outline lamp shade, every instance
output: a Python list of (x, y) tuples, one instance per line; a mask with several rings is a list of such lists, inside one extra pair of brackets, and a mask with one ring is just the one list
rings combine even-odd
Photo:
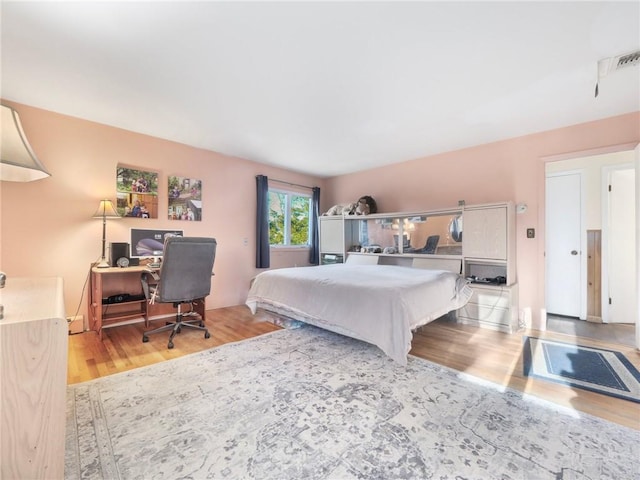
[(103, 199), (105, 200), (101, 200), (98, 208), (92, 218), (122, 218), (117, 212), (112, 202), (108, 199)]
[(0, 128), (1, 132), (0, 141), (0, 180), (4, 181), (25, 182), (41, 179), (51, 175), (40, 162), (35, 155), (26, 137), (21, 124), (18, 113), (11, 107), (4, 105), (0, 105), (1, 109), (0, 122)]

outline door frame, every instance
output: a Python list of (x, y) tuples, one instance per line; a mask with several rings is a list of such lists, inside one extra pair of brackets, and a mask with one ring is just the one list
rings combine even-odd
[[(539, 157), (540, 161), (537, 168), (538, 182), (538, 202), (545, 207), (539, 209), (537, 217), (539, 227), (544, 228), (546, 214), (545, 195), (546, 163), (617, 152), (630, 151), (634, 152), (635, 159), (636, 179), (636, 251), (637, 255), (636, 262), (636, 273), (637, 285), (640, 286), (640, 145), (639, 140), (628, 142), (584, 150), (552, 155), (544, 155)], [(546, 330), (545, 289), (546, 273), (538, 276), (538, 303), (540, 310), (539, 317), (535, 317), (540, 329)], [(640, 351), (640, 296), (639, 294), (636, 314), (635, 329), (636, 350)], [(537, 246), (538, 252), (538, 267), (540, 271), (545, 271), (546, 261), (544, 257), (544, 241), (540, 241)], [(543, 231), (544, 236), (547, 233)]]
[[(635, 164), (631, 162), (622, 164), (608, 165), (603, 166), (601, 170), (601, 196), (601, 208), (602, 228), (601, 277), (602, 286), (601, 307), (602, 323), (610, 323), (609, 298), (609, 244), (610, 232), (609, 234), (610, 220), (609, 212), (610, 204), (610, 197), (608, 193), (608, 189), (611, 172), (617, 170), (635, 169)], [(638, 192), (636, 187), (636, 200), (638, 197)], [(638, 329), (638, 325), (636, 320), (636, 329)], [(636, 245), (638, 245), (638, 239), (636, 239)], [(636, 176), (639, 174), (636, 169)], [(636, 232), (638, 227), (636, 226)]]
[[(587, 235), (584, 227), (586, 223), (585, 210), (585, 181), (583, 169), (575, 169), (558, 172), (551, 172), (547, 173), (545, 164), (545, 196), (546, 194), (546, 186), (547, 178), (570, 175), (579, 175), (580, 183), (580, 227), (579, 231), (580, 265), (579, 272), (580, 278), (579, 301), (579, 316), (580, 320), (587, 320), (587, 269), (588, 265), (586, 252), (587, 250)], [(546, 262), (546, 254), (545, 257), (545, 309), (547, 308), (546, 299), (547, 298), (546, 291), (548, 284)], [(549, 234), (547, 229), (546, 222), (547, 217), (545, 212), (545, 244), (544, 248), (546, 253)], [(545, 201), (545, 209), (549, 208)]]

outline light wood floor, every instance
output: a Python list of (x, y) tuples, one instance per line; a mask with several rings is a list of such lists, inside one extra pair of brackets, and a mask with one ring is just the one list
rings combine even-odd
[[(414, 335), (411, 354), (543, 399), (640, 430), (640, 404), (523, 376), (522, 371), (522, 335), (530, 335), (621, 351), (640, 371), (640, 353), (631, 347), (551, 332), (530, 331), (509, 335), (489, 330), (460, 325), (442, 318), (427, 325)], [(68, 384), (72, 384), (178, 357), (231, 342), (242, 340), (280, 329), (268, 321), (270, 314), (260, 311), (254, 317), (246, 306), (236, 306), (206, 311), (206, 324), (212, 336), (205, 340), (200, 332), (185, 330), (174, 339), (175, 349), (167, 349), (167, 333), (152, 335), (148, 343), (142, 343), (143, 323), (106, 329), (101, 342), (95, 331), (69, 336)]]

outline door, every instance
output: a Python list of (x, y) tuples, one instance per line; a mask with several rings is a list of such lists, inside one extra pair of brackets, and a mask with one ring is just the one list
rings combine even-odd
[(582, 260), (581, 249), (582, 239), (581, 235), (582, 195), (582, 174), (578, 172), (565, 172), (553, 174), (547, 174), (545, 186), (546, 215), (545, 256), (545, 295), (547, 312), (553, 314), (574, 317), (585, 318), (582, 308)]
[(607, 260), (608, 298), (605, 298), (605, 321), (612, 323), (635, 323), (635, 311), (637, 298), (636, 279), (636, 247), (635, 238), (636, 234), (635, 215), (635, 171), (632, 165), (627, 168), (616, 168), (608, 169), (609, 186), (608, 191), (608, 229), (606, 233), (607, 253)]

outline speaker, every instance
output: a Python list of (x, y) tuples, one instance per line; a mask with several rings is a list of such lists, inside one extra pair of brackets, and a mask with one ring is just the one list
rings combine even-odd
[(129, 244), (125, 243), (111, 242), (110, 245), (110, 265), (113, 267), (117, 266), (117, 260), (122, 257), (129, 258)]

